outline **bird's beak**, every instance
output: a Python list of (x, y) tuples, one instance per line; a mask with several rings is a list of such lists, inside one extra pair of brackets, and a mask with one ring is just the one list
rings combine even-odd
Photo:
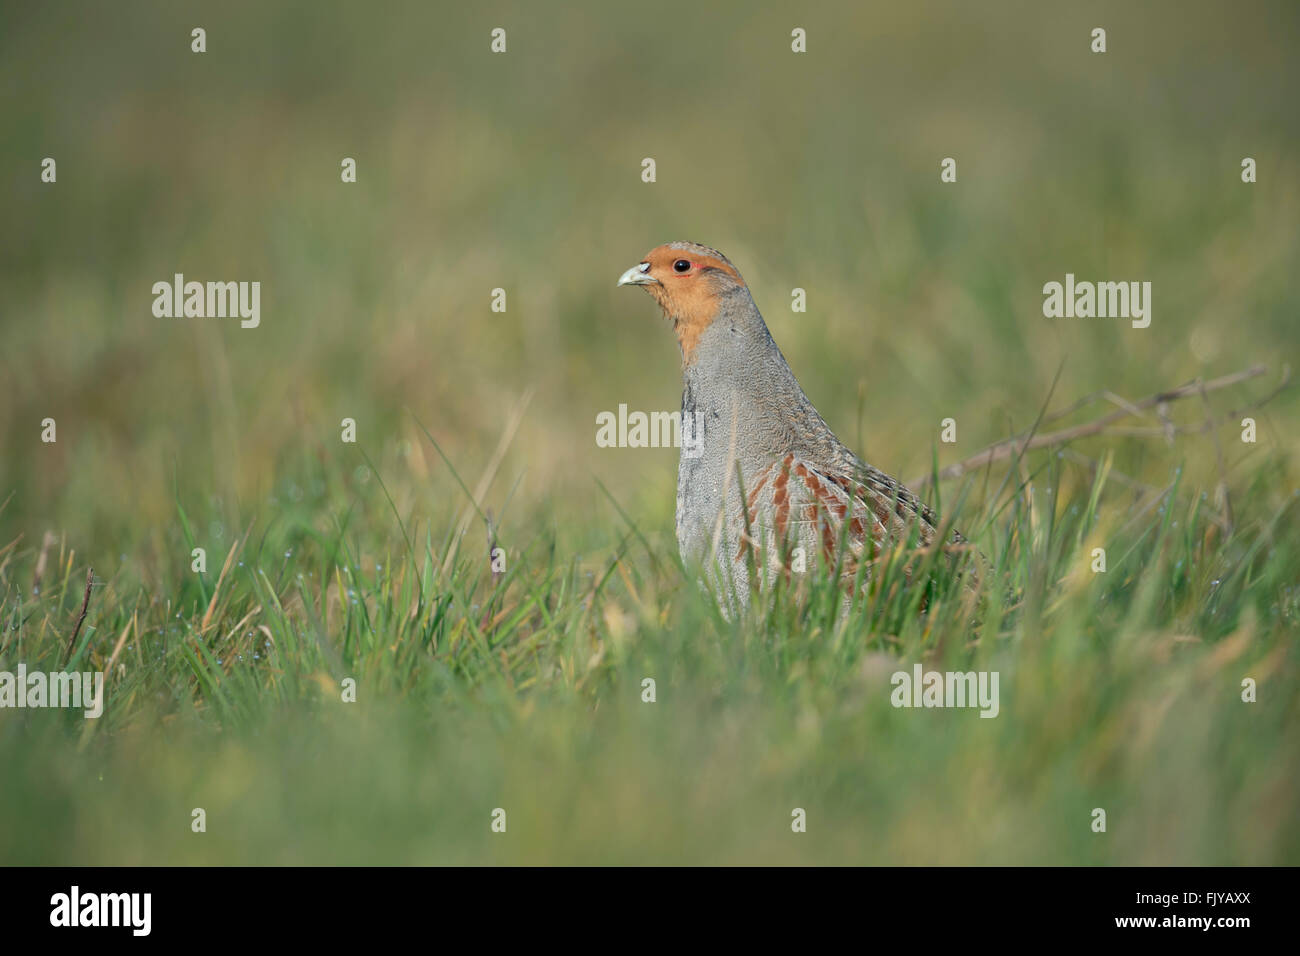
[(617, 283), (618, 286), (631, 285), (644, 285), (655, 284), (658, 280), (647, 274), (650, 267), (649, 263), (643, 262), (629, 269), (621, 275)]

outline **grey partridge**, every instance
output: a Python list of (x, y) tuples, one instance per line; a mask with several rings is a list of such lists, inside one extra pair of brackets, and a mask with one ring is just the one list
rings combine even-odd
[[(933, 546), (938, 535), (936, 515), (900, 482), (861, 460), (840, 441), (811, 404), (773, 339), (739, 271), (721, 252), (700, 244), (678, 241), (659, 246), (619, 278), (618, 285), (640, 285), (650, 293), (672, 324), (680, 346), (683, 377), (682, 436), (676, 508), (676, 531), (683, 562), (703, 567), (719, 596), (734, 608), (749, 604), (752, 573), (762, 581), (789, 572), (794, 556), (804, 557), (807, 568), (821, 558), (848, 578), (887, 547), (909, 541), (921, 547)], [(961, 548), (965, 540), (955, 530), (947, 543)]]

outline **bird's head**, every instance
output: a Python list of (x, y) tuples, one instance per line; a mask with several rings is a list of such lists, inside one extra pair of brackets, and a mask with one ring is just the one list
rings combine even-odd
[(692, 242), (678, 241), (661, 245), (650, 251), (640, 263), (624, 272), (617, 285), (641, 285), (652, 295), (673, 324), (682, 352), (684, 364), (690, 364), (699, 338), (718, 315), (725, 301), (737, 292), (747, 292), (743, 278), (727, 258), (717, 250)]

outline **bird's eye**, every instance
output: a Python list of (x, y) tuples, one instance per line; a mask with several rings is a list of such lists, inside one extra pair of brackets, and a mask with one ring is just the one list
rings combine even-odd
[(680, 274), (689, 271), (691, 267), (691, 263), (687, 260), (683, 259), (679, 259), (674, 262), (673, 267), (674, 271)]

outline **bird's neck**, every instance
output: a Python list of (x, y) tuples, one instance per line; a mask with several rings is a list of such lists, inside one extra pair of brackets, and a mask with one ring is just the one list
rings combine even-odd
[(683, 454), (690, 424), (702, 425), (702, 455), (729, 457), (734, 446), (738, 457), (760, 463), (792, 453), (855, 461), (855, 457), (833, 434), (804, 392), (758, 312), (746, 295), (747, 307), (728, 315), (725, 309), (703, 334), (693, 361), (684, 365), (682, 417)]
[(684, 437), (690, 422), (702, 424), (706, 442), (730, 444), (733, 424), (741, 445), (763, 455), (783, 451), (774, 444), (791, 431), (784, 425), (812, 407), (751, 300), (747, 308), (730, 312), (724, 308), (703, 333), (691, 360), (683, 366), (682, 428)]

